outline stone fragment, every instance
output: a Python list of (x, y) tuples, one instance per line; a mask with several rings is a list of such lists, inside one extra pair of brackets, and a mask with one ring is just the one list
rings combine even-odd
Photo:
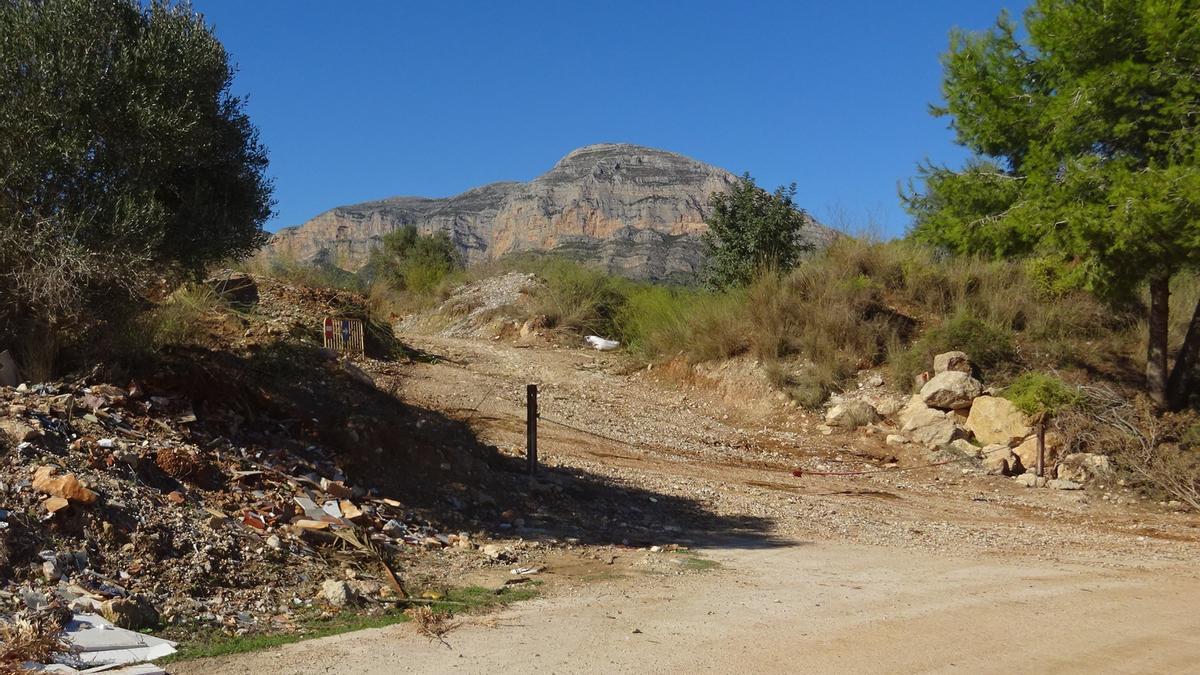
[(1059, 490), (1079, 490), (1083, 489), (1082, 484), (1074, 481), (1062, 479), (1054, 479), (1047, 481), (1047, 487)]
[(338, 499), (349, 499), (352, 495), (352, 490), (340, 482), (330, 480), (326, 478), (322, 478), (320, 482), (322, 491)]
[(1014, 481), (1029, 488), (1041, 487), (1045, 487), (1048, 481), (1045, 477), (1039, 477), (1032, 471), (1028, 471), (1013, 478)]
[(322, 583), (322, 596), (329, 604), (335, 607), (346, 607), (354, 604), (357, 599), (354, 591), (346, 581), (335, 579), (328, 579)]
[(516, 557), (511, 550), (499, 546), (495, 544), (487, 544), (481, 549), (484, 556), (491, 560), (503, 562), (512, 562), (516, 561)]
[(97, 494), (81, 484), (74, 474), (68, 474), (56, 477), (54, 476), (55, 468), (48, 466), (41, 466), (35, 471), (32, 481), (32, 487), (39, 492), (66, 499), (71, 502), (87, 505), (93, 505), (97, 500)]
[(981, 443), (1013, 445), (1012, 440), (1026, 438), (1031, 432), (1026, 415), (1009, 400), (992, 396), (979, 396), (972, 402), (966, 422), (966, 426)]
[(828, 425), (852, 429), (879, 421), (880, 417), (877, 411), (870, 403), (860, 400), (850, 400), (836, 404), (828, 410), (825, 420)]
[(937, 374), (922, 387), (920, 394), (924, 403), (928, 406), (943, 410), (951, 410), (967, 408), (971, 406), (973, 399), (979, 396), (982, 392), (982, 384), (968, 374), (960, 371), (951, 370)]
[(145, 598), (141, 596), (132, 596), (125, 598), (116, 598), (100, 603), (100, 614), (106, 619), (119, 627), (136, 631), (159, 626), (159, 614), (152, 604)]
[(1112, 472), (1111, 461), (1107, 456), (1090, 453), (1073, 453), (1067, 455), (1060, 460), (1057, 469), (1057, 478), (1081, 483), (1096, 479), (1110, 476)]
[(50, 514), (55, 514), (69, 506), (69, 501), (61, 497), (53, 496), (46, 498), (42, 503), (43, 508)]
[(26, 422), (14, 418), (6, 417), (0, 419), (0, 435), (7, 437), (11, 444), (16, 445), (23, 442), (31, 441), (39, 437), (42, 433)]
[(896, 434), (889, 434), (886, 438), (886, 444), (888, 445), (897, 446), (906, 444), (909, 440), (904, 436)]
[(955, 438), (945, 445), (944, 447), (966, 457), (978, 458), (981, 454), (980, 448), (964, 438)]
[(933, 361), (934, 375), (949, 371), (957, 371), (971, 374), (972, 368), (968, 355), (960, 351), (952, 351), (936, 355)]

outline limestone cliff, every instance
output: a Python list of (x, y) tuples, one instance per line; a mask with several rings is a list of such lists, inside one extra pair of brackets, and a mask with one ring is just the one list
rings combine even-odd
[[(416, 225), (421, 232), (447, 231), (471, 264), (522, 251), (555, 251), (605, 266), (609, 271), (636, 278), (684, 280), (693, 276), (704, 262), (698, 236), (703, 232), (709, 194), (729, 190), (737, 179), (730, 172), (671, 152), (629, 144), (600, 144), (583, 147), (566, 155), (549, 172), (527, 183), (509, 182), (490, 184), (447, 198), (399, 197), (334, 208), (297, 227), (280, 230), (269, 244), (270, 252), (305, 260), (322, 260), (350, 270), (360, 268), (383, 235), (403, 225)], [(814, 222), (808, 235), (817, 241), (827, 240), (831, 233)]]

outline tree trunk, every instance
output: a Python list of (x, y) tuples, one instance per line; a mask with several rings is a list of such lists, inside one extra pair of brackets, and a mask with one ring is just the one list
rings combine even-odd
[(1193, 374), (1200, 356), (1200, 302), (1198, 302), (1192, 317), (1184, 340), (1171, 371), (1167, 387), (1167, 405), (1170, 410), (1181, 410), (1188, 404), (1192, 392)]
[(1146, 377), (1146, 391), (1159, 409), (1165, 409), (1167, 401), (1167, 364), (1169, 301), (1170, 293), (1169, 276), (1164, 276), (1152, 278), (1150, 285), (1151, 304), (1149, 315), (1149, 337), (1147, 354)]

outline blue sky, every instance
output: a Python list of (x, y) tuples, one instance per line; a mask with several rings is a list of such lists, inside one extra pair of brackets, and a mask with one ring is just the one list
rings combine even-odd
[(885, 236), (901, 235), (908, 221), (896, 197), (897, 184), (912, 175), (920, 159), (957, 163), (964, 157), (943, 120), (927, 115), (928, 104), (939, 100), (940, 64), (950, 28), (987, 29), (1003, 7), (1019, 14), (1025, 0), (924, 0), (920, 2), (566, 2), (328, 2), (316, 0), (193, 0), (193, 4), (216, 29), (239, 69), (234, 93), (249, 97), (249, 111), (270, 150), (279, 212), (268, 229), (297, 224), (333, 206), (400, 194), (444, 196), (495, 180), (531, 180), (576, 146), (599, 142), (633, 142), (678, 152), (741, 173), (749, 170), (764, 188), (796, 181), (798, 203), (829, 224), (873, 229)]

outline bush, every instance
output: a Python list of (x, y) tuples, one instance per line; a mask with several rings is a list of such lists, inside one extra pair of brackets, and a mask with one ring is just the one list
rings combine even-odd
[(533, 313), (545, 316), (549, 327), (580, 331), (603, 336), (620, 336), (617, 321), (632, 283), (580, 264), (564, 260), (546, 260), (537, 271), (545, 282), (533, 295)]
[(201, 17), (186, 5), (119, 0), (98, 3), (87, 0), (20, 0), (0, 3), (0, 150), (0, 194), (0, 343), (29, 334), (49, 333), (84, 347), (101, 324), (125, 311), (163, 277), (173, 280), (200, 275), (212, 261), (248, 256), (266, 240), (261, 226), (271, 213), (271, 182), (266, 178), (267, 155), (238, 98), (230, 94), (232, 73), (225, 50)]
[(930, 368), (934, 356), (940, 353), (957, 350), (967, 353), (976, 367), (984, 374), (1005, 370), (1013, 365), (1016, 355), (1013, 331), (999, 327), (970, 315), (962, 314), (951, 318), (938, 326), (927, 330), (903, 352), (893, 357), (891, 361), (892, 374), (897, 382), (911, 383), (917, 374)]
[(384, 236), (380, 247), (374, 250), (360, 275), (368, 283), (377, 280), (382, 280), (396, 290), (420, 296), (430, 296), (438, 289), (444, 279), (462, 267), (461, 258), (454, 244), (446, 232), (442, 231), (427, 235), (419, 233), (416, 227), (410, 225), (398, 228)]
[(1079, 390), (1054, 376), (1038, 372), (1028, 372), (1020, 376), (1004, 389), (1002, 396), (1011, 401), (1024, 412), (1029, 415), (1045, 412), (1056, 415), (1066, 410), (1080, 405), (1083, 401), (1083, 396)]

